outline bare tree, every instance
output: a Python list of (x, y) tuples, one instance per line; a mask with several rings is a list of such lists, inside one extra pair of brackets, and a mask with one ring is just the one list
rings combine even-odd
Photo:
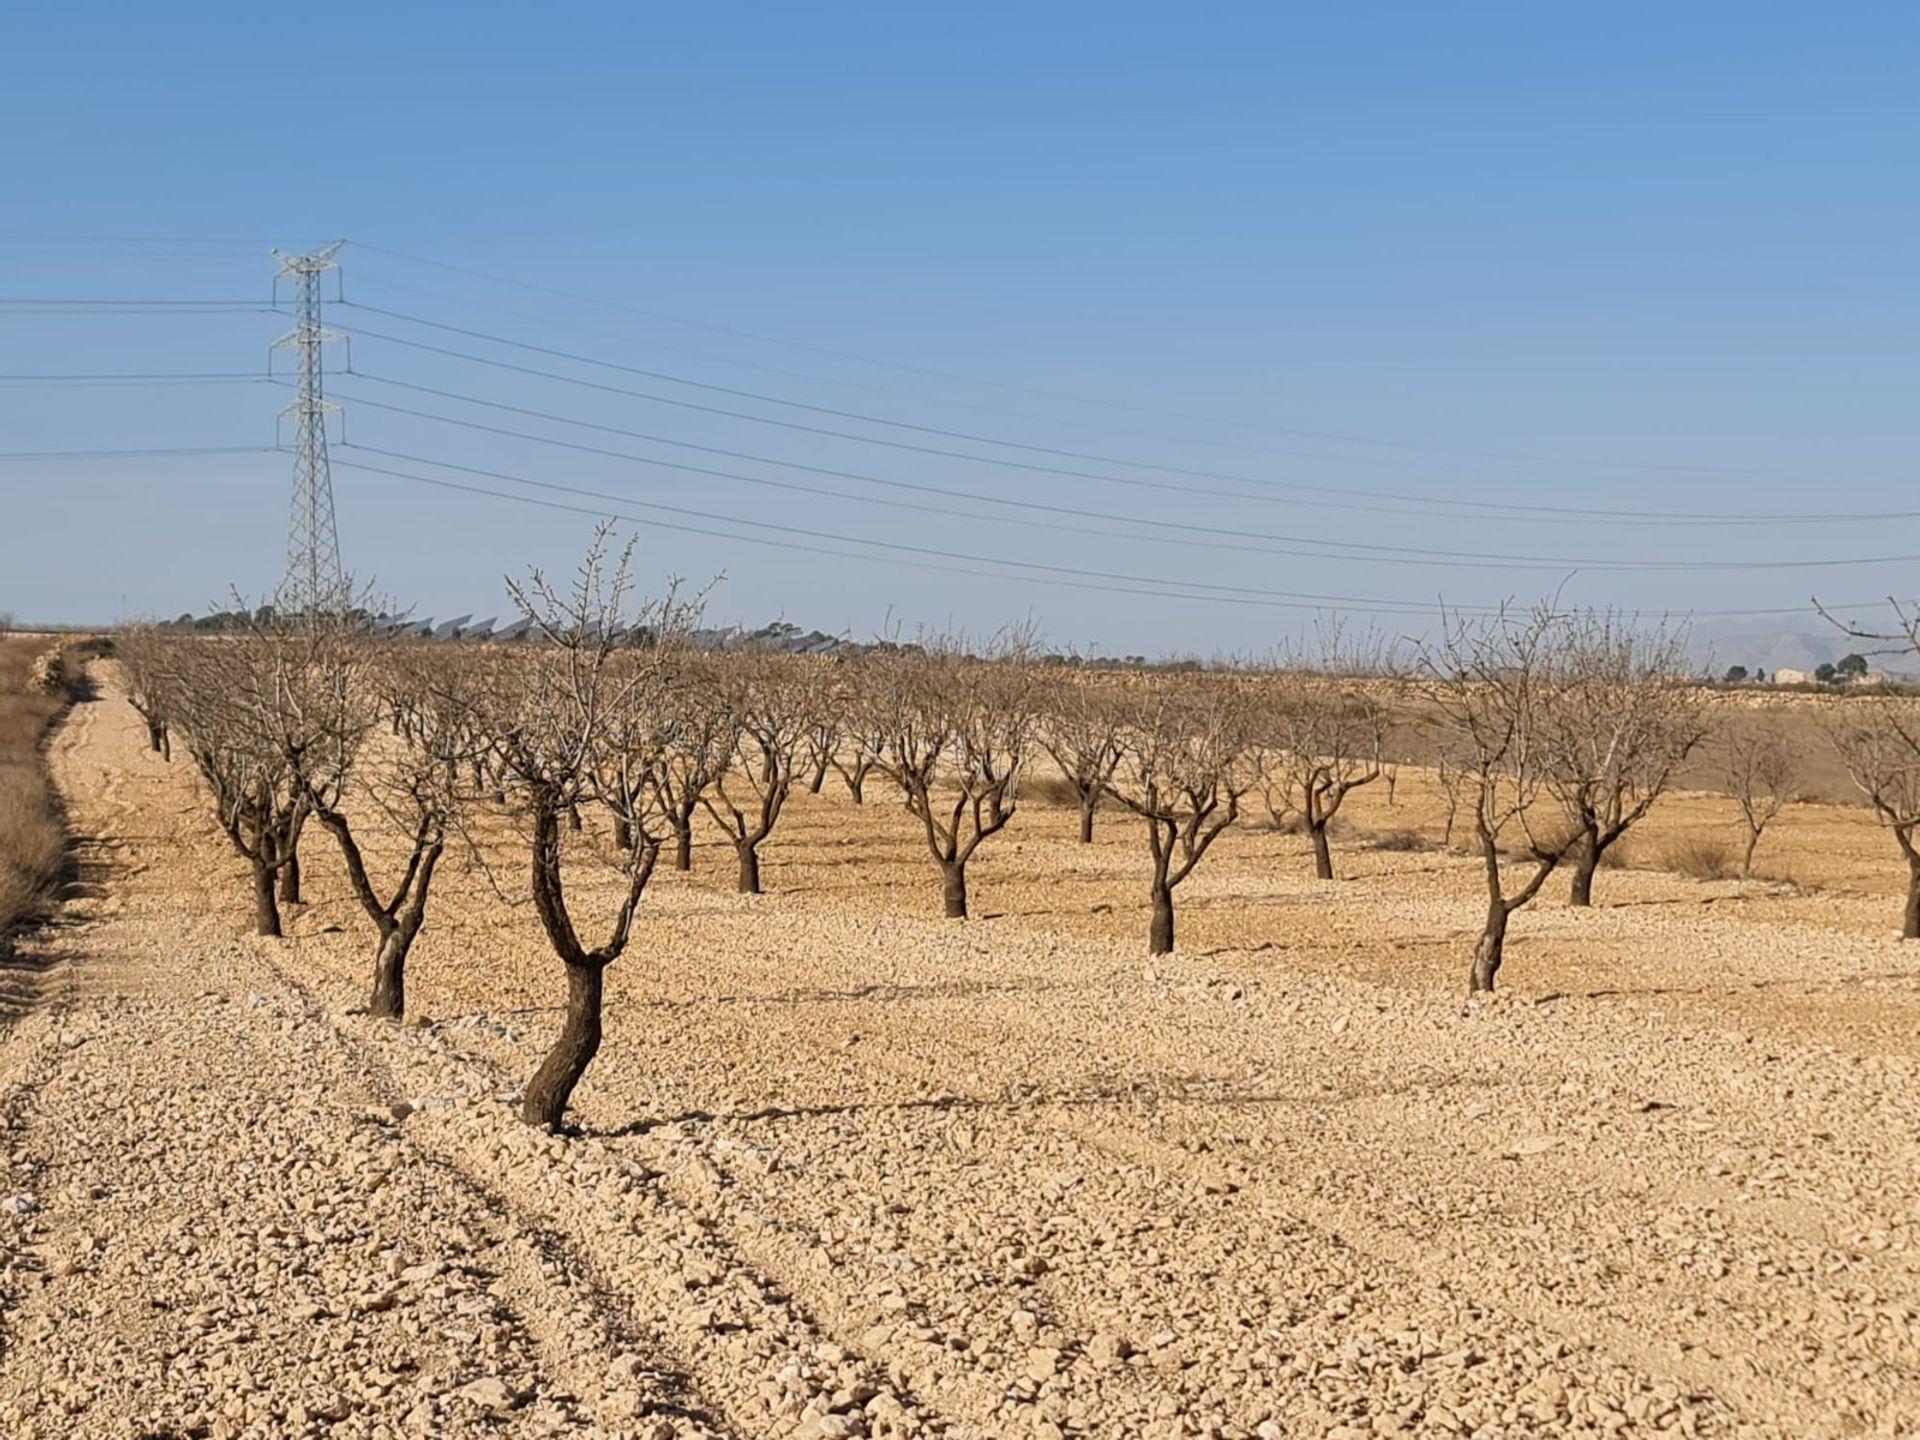
[(811, 720), (815, 687), (799, 667), (805, 661), (779, 655), (741, 654), (718, 657), (706, 673), (715, 688), (714, 702), (724, 725), (725, 755), (730, 756), (698, 799), (735, 846), (739, 867), (738, 889), (744, 893), (762, 893), (759, 849), (777, 825), (796, 778)]
[(1238, 678), (1201, 674), (1164, 680), (1124, 697), (1120, 737), (1123, 755), (1108, 785), (1108, 793), (1145, 822), (1151, 860), (1149, 950), (1154, 955), (1171, 953), (1175, 940), (1174, 889), (1187, 878), (1221, 834), (1238, 818), (1242, 799), (1253, 781), (1248, 701)]
[(1685, 632), (1665, 628), (1635, 629), (1621, 615), (1586, 612), (1562, 618), (1552, 650), (1554, 682), (1538, 735), (1548, 751), (1544, 780), (1581, 842), (1572, 853), (1571, 906), (1590, 906), (1595, 873), (1607, 849), (1643, 818), (1671, 784), (1679, 768), (1706, 736), (1707, 721), (1702, 692), (1686, 678)]
[(1030, 647), (1023, 632), (1000, 636), (976, 659), (958, 639), (940, 638), (870, 660), (868, 729), (883, 737), (875, 757), (877, 766), (901, 788), (907, 809), (920, 821), (927, 845), (942, 874), (945, 916), (965, 919), (968, 913), (966, 866), (982, 843), (1005, 827), (1016, 812), (1015, 786), (1034, 728), (1034, 677), (1027, 658)]
[(578, 933), (567, 893), (563, 818), (581, 803), (609, 800), (604, 777), (626, 769), (633, 714), (651, 712), (668, 678), (658, 637), (684, 629), (692, 612), (671, 590), (664, 599), (631, 603), (631, 545), (610, 557), (608, 531), (603, 526), (570, 586), (559, 590), (538, 571), (508, 589), (517, 606), (534, 621), (537, 643), (493, 656), (484, 687), (476, 700), (523, 811), (529, 848), (531, 898), (545, 934), (567, 977), (566, 1007), (559, 1034), (523, 1093), (521, 1115), (530, 1124), (554, 1129), (563, 1120), (572, 1092), (601, 1046), (604, 972), (628, 947), (636, 911), (652, 873), (658, 845), (637, 846), (617, 857), (625, 884), (600, 943), (590, 948)]
[(179, 683), (170, 663), (176, 652), (177, 640), (153, 625), (135, 625), (124, 630), (116, 637), (114, 653), (122, 668), (129, 700), (144, 722), (151, 750), (171, 761), (171, 709)]
[(179, 640), (170, 668), (176, 690), (170, 705), (174, 721), (187, 729), (189, 750), (212, 795), (220, 827), (252, 869), (257, 933), (268, 937), (282, 934), (280, 902), (288, 892), (275, 886), (297, 861), (298, 837), (317, 795), (336, 804), (356, 756), (359, 733), (341, 718), (353, 703), (356, 657), (348, 624), (323, 618), (282, 619), (265, 612), (248, 627), (233, 635)]
[(884, 753), (887, 737), (883, 727), (873, 719), (877, 712), (866, 689), (870, 672), (867, 667), (857, 667), (843, 674), (841, 683), (844, 741), (829, 757), (829, 765), (842, 779), (855, 806), (864, 805), (866, 783), (877, 767), (878, 757)]
[(1901, 932), (1904, 939), (1920, 938), (1920, 845), (1916, 845), (1916, 829), (1920, 827), (1920, 701), (1893, 699), (1857, 699), (1839, 704), (1827, 719), (1827, 732), (1857, 788), (1895, 838), (1910, 870)]
[(1317, 879), (1334, 879), (1328, 829), (1350, 792), (1381, 779), (1388, 713), (1382, 699), (1362, 681), (1286, 668), (1264, 677), (1260, 685), (1258, 724), (1265, 805), (1277, 824), (1288, 815), (1298, 815), (1312, 839)]
[[(1441, 750), (1461, 802), (1470, 810), (1484, 869), (1488, 903), (1483, 928), (1474, 950), (1469, 979), (1469, 993), (1493, 990), (1512, 914), (1533, 900), (1554, 870), (1583, 837), (1556, 813), (1542, 821), (1536, 811), (1552, 754), (1547, 742), (1555, 684), (1555, 647), (1565, 631), (1561, 619), (1544, 605), (1522, 620), (1504, 612), (1483, 622), (1444, 615), (1442, 638), (1423, 655), (1421, 687), (1435, 714)], [(1507, 890), (1502, 845), (1518, 838), (1520, 854), (1532, 869), (1516, 890)]]
[(725, 708), (722, 684), (714, 671), (716, 660), (688, 655), (681, 664), (681, 680), (661, 697), (661, 741), (649, 779), (656, 806), (674, 841), (673, 868), (685, 873), (693, 867), (693, 820), (705, 793), (730, 762), (735, 736), (730, 716)]
[(1123, 757), (1119, 731), (1121, 713), (1108, 687), (1083, 677), (1068, 675), (1051, 676), (1050, 696), (1039, 730), (1040, 742), (1074, 792), (1080, 809), (1079, 843), (1091, 844), (1094, 838), (1095, 814)]
[(1777, 817), (1790, 796), (1798, 771), (1794, 752), (1777, 726), (1769, 725), (1757, 715), (1749, 715), (1723, 728), (1721, 743), (1722, 776), (1727, 790), (1740, 810), (1747, 835), (1743, 853), (1742, 876), (1751, 876), (1755, 852), (1765, 829)]
[(371, 874), (362, 840), (342, 798), (315, 791), (308, 798), (313, 814), (339, 847), (352, 893), (374, 928), (376, 941), (368, 1008), (373, 1016), (397, 1020), (405, 1015), (406, 962), (424, 923), (433, 881), (463, 797), (462, 780), (474, 761), (479, 740), (472, 723), (476, 697), (466, 681), (472, 672), (459, 656), (417, 643), (395, 642), (375, 649), (360, 703), (342, 712), (342, 723), (361, 732), (346, 743), (360, 745), (385, 714), (393, 718), (397, 734), (393, 743), (360, 758), (355, 786), (381, 824), (407, 847), (400, 875), (383, 893)]

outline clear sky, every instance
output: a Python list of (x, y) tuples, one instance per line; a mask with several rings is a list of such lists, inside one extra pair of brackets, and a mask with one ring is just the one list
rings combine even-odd
[[(347, 566), (422, 613), (499, 612), (502, 572), (578, 556), (591, 515), (426, 485), (348, 463), (639, 517), (646, 574), (725, 575), (712, 615), (871, 633), (892, 615), (980, 629), (1032, 613), (1057, 641), (1121, 652), (1260, 649), (1312, 619), (1290, 596), (1338, 596), (1390, 631), (1419, 624), (1396, 607), (1565, 592), (1575, 600), (1717, 613), (1914, 594), (1920, 542), (1914, 461), (1920, 438), (1920, 9), (1906, 5), (508, 5), (156, 6), (79, 3), (15, 7), (0, 52), (0, 297), (18, 300), (267, 300), (274, 270), (264, 250), (341, 238), (354, 370), (329, 381), (348, 413), (333, 475)], [(290, 460), (270, 454), (0, 461), (0, 610), (51, 620), (175, 613), (278, 583)], [(263, 383), (34, 387), (0, 381), (0, 453), (271, 444), (284, 391)], [(284, 315), (0, 306), (0, 374), (259, 373)], [(1674, 515), (1876, 517), (1779, 523), (1645, 523)], [(546, 348), (546, 354), (420, 325), (421, 319)], [(525, 487), (525, 479), (629, 498), (620, 502)]]

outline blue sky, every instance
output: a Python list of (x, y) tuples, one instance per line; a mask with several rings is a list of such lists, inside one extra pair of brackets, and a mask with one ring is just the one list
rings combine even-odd
[[(1733, 515), (1915, 511), (1920, 11), (1896, 5), (1344, 6), (334, 6), (322, 11), (72, 4), (13, 15), (0, 59), (0, 297), (245, 299), (270, 293), (265, 247), (345, 238), (345, 296), (413, 320), (333, 308), (336, 323), (702, 404), (723, 403), (714, 385), (895, 422), (840, 421), (756, 399), (723, 401), (741, 414), (818, 422), (867, 440), (823, 436), (516, 373), (357, 334), (344, 399), (348, 461), (603, 509), (472, 470), (631, 497), (648, 574), (725, 575), (713, 614), (872, 633), (889, 615), (979, 629), (1033, 613), (1058, 641), (1120, 651), (1260, 649), (1312, 620), (1285, 595), (1336, 595), (1387, 630), (1418, 627), (1405, 607), (1565, 592), (1580, 601), (1718, 613), (1915, 592), (1905, 560), (1794, 569), (1677, 567), (1920, 555), (1920, 523), (1630, 524), (1473, 505)], [(1, 463), (0, 611), (75, 621), (199, 608), (228, 590), (270, 591), (281, 569), (289, 460), (268, 455)], [(347, 564), (398, 599), (439, 615), (501, 609), (501, 572), (578, 555), (591, 518), (339, 467), (334, 478)], [(282, 391), (262, 384), (54, 389), (0, 384), (0, 452), (270, 444)], [(32, 314), (0, 306), (0, 374), (257, 371), (284, 316)], [(665, 383), (422, 328), (420, 318), (668, 375)], [(870, 443), (926, 437), (908, 424), (1102, 458), (1045, 462), (1035, 450), (935, 439), (968, 459)], [(402, 415), (376, 401), (625, 452), (619, 458)], [(651, 457), (870, 497), (849, 501), (661, 467)], [(800, 551), (661, 529), (679, 523), (814, 547)], [(721, 462), (662, 439), (753, 457)]]

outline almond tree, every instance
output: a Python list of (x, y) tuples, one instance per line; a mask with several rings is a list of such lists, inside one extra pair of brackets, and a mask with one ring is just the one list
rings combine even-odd
[[(1438, 742), (1460, 802), (1470, 813), (1484, 869), (1487, 897), (1486, 919), (1473, 953), (1469, 993), (1493, 990), (1512, 914), (1532, 901), (1552, 873), (1584, 836), (1556, 812), (1541, 816), (1539, 805), (1551, 756), (1556, 647), (1565, 632), (1562, 620), (1543, 606), (1521, 620), (1505, 612), (1482, 622), (1444, 615), (1442, 639), (1423, 655), (1421, 687), (1439, 727)], [(1503, 845), (1516, 849), (1526, 869), (1518, 888), (1509, 891)]]
[(1765, 829), (1778, 815), (1789, 798), (1797, 776), (1797, 760), (1779, 727), (1767, 724), (1759, 715), (1748, 715), (1724, 728), (1721, 743), (1722, 777), (1727, 790), (1739, 808), (1747, 835), (1743, 853), (1742, 876), (1751, 877), (1755, 852)]
[(709, 787), (699, 796), (700, 802), (735, 846), (739, 867), (738, 890), (752, 894), (762, 893), (759, 849), (776, 827), (794, 785), (811, 721), (815, 688), (798, 667), (806, 662), (783, 656), (742, 654), (719, 657), (703, 672), (723, 727), (724, 758)]
[(1269, 676), (1261, 683), (1259, 724), (1266, 805), (1275, 822), (1297, 813), (1312, 839), (1317, 879), (1334, 879), (1328, 829), (1350, 792), (1381, 779), (1388, 713), (1383, 701), (1362, 682), (1286, 669)]
[(264, 610), (246, 628), (220, 637), (182, 637), (168, 644), (169, 725), (185, 731), (189, 752), (210, 793), (219, 825), (252, 872), (256, 933), (267, 937), (283, 934), (280, 902), (287, 895), (283, 876), (297, 861), (297, 842), (315, 794), (338, 798), (357, 753), (339, 719), (350, 700), (355, 660), (348, 626), (334, 619), (286, 620)]
[(1171, 953), (1175, 940), (1174, 889), (1186, 879), (1218, 838), (1239, 817), (1241, 801), (1253, 781), (1249, 706), (1238, 679), (1203, 674), (1156, 682), (1144, 691), (1121, 696), (1121, 759), (1106, 789), (1113, 798), (1144, 821), (1151, 859), (1149, 951), (1156, 955)]
[(363, 757), (356, 774), (357, 789), (372, 813), (368, 818), (404, 843), (407, 855), (399, 875), (383, 891), (370, 871), (361, 835), (343, 802), (316, 791), (308, 796), (313, 815), (339, 846), (353, 896), (374, 928), (376, 942), (368, 1009), (376, 1017), (398, 1020), (404, 1016), (406, 962), (425, 921), (433, 880), (463, 800), (462, 777), (474, 763), (479, 739), (472, 724), (475, 696), (466, 681), (473, 670), (458, 656), (413, 641), (382, 645), (374, 654), (362, 703), (343, 713), (342, 722), (367, 734), (386, 713), (397, 731), (394, 742)]
[(1916, 845), (1916, 830), (1920, 828), (1920, 702), (1909, 699), (1862, 699), (1840, 703), (1827, 718), (1827, 733), (1860, 793), (1893, 835), (1907, 863), (1909, 873), (1902, 928), (1903, 939), (1920, 938), (1920, 845)]
[(1685, 633), (1660, 627), (1638, 631), (1614, 614), (1590, 612), (1566, 618), (1558, 628), (1553, 657), (1556, 675), (1549, 723), (1538, 732), (1548, 751), (1544, 780), (1580, 841), (1570, 857), (1573, 868), (1569, 904), (1578, 907), (1590, 906), (1594, 876), (1605, 852), (1648, 813), (1708, 731), (1703, 693), (1686, 678)]
[(1090, 845), (1094, 837), (1095, 813), (1123, 757), (1119, 733), (1120, 713), (1109, 687), (1083, 677), (1051, 675), (1050, 695), (1040, 724), (1039, 741), (1074, 792), (1080, 811), (1079, 842)]
[[(621, 852), (617, 862), (624, 884), (599, 944), (591, 946), (580, 937), (568, 893), (563, 819), (582, 803), (610, 804), (606, 776), (625, 773), (634, 714), (651, 714), (669, 680), (659, 636), (684, 631), (693, 611), (670, 591), (664, 599), (632, 603), (631, 544), (610, 560), (607, 529), (602, 528), (570, 586), (558, 590), (537, 569), (508, 593), (532, 622), (537, 640), (526, 648), (494, 653), (474, 704), (510, 778), (529, 846), (531, 899), (544, 932), (567, 977), (566, 1005), (560, 1033), (523, 1093), (520, 1112), (527, 1123), (551, 1129), (560, 1126), (573, 1092), (601, 1045), (605, 970), (625, 952), (657, 852), (657, 843)], [(644, 835), (642, 815), (625, 817)]]
[(907, 809), (921, 824), (928, 848), (942, 875), (945, 916), (961, 920), (968, 916), (967, 864), (984, 841), (1004, 828), (1016, 812), (1015, 787), (1034, 729), (1034, 675), (1027, 662), (1024, 636), (1005, 636), (983, 658), (972, 658), (957, 640), (937, 640), (870, 660), (867, 729), (882, 737), (874, 758), (877, 766), (901, 788)]
[(648, 779), (656, 809), (674, 841), (673, 869), (690, 872), (693, 866), (693, 817), (702, 804), (702, 797), (730, 761), (735, 737), (729, 715), (723, 706), (721, 685), (714, 672), (715, 660), (689, 655), (682, 658), (679, 682), (661, 695), (660, 740)]
[(114, 653), (125, 677), (128, 699), (145, 724), (151, 751), (171, 761), (171, 708), (178, 679), (171, 672), (170, 661), (175, 654), (177, 641), (153, 625), (138, 625), (123, 631), (115, 638)]

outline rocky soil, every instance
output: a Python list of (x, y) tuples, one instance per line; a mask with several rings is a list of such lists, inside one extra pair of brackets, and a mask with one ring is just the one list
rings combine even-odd
[[(450, 862), (409, 986), (417, 1021), (397, 1028), (358, 1014), (371, 945), (322, 842), (310, 843), (307, 904), (282, 943), (247, 937), (244, 877), (207, 823), (186, 769), (160, 763), (112, 687), (66, 722), (52, 753), (86, 870), (60, 924), (28, 942), (45, 973), (39, 1003), (0, 1035), (0, 1434), (26, 1436), (1127, 1436), (1920, 1435), (1920, 951), (1891, 939), (1893, 848), (1856, 814), (1797, 806), (1766, 845), (1802, 882), (1699, 882), (1607, 870), (1592, 912), (1546, 902), (1517, 921), (1507, 996), (1465, 1007), (1458, 992), (1476, 903), (1472, 865), (1439, 850), (1342, 850), (1349, 880), (1314, 882), (1297, 839), (1236, 835), (1181, 890), (1181, 954), (1147, 962), (1140, 839), (1117, 816), (1083, 849), (1066, 814), (1030, 809), (975, 864), (976, 920), (941, 922), (937, 875), (896, 806), (805, 796), (768, 853), (768, 896), (737, 897), (720, 850), (649, 890), (638, 944), (611, 972), (608, 1042), (576, 1099), (577, 1134), (549, 1138), (518, 1125), (509, 1104), (556, 1025), (560, 977), (524, 907), (505, 906), (467, 856)], [(1439, 822), (1411, 776), (1391, 809), (1370, 794), (1359, 823), (1432, 832)], [(1661, 825), (1723, 823), (1709, 799), (1681, 800)], [(573, 865), (591, 910), (597, 884), (584, 837)]]

